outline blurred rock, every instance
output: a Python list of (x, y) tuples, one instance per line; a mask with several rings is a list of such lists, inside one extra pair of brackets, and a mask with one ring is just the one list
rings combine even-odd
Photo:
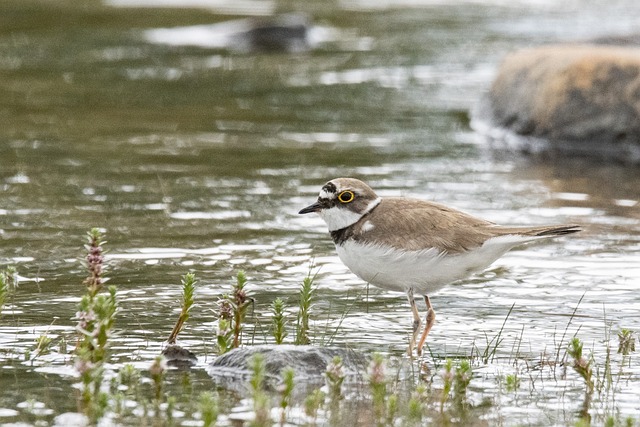
[(640, 48), (593, 44), (562, 44), (522, 50), (509, 55), (502, 63), (489, 92), (473, 114), (472, 126), (496, 142), (506, 143), (508, 147), (531, 153), (543, 153), (549, 155), (578, 155), (634, 163), (640, 163)]
[(144, 36), (149, 42), (176, 46), (196, 46), (207, 48), (222, 49), (237, 53), (258, 53), (262, 52), (273, 53), (290, 53), (305, 52), (330, 39), (329, 34), (318, 27), (313, 27), (310, 16), (300, 13), (292, 13), (270, 17), (237, 19), (209, 25), (200, 25), (181, 27), (152, 29), (144, 31)]
[(230, 49), (239, 52), (284, 52), (289, 53), (302, 52), (310, 50), (310, 46), (308, 36), (310, 25), (310, 20), (305, 14), (286, 14), (263, 20), (253, 19), (248, 21), (248, 28), (246, 30), (237, 32), (231, 36), (229, 45)]
[(80, 413), (67, 412), (56, 416), (53, 421), (53, 427), (83, 427), (91, 425), (89, 418), (85, 415)]
[(251, 359), (257, 352), (263, 355), (265, 363), (267, 387), (274, 388), (282, 377), (281, 373), (284, 368), (289, 367), (294, 368), (296, 385), (301, 383), (319, 385), (324, 383), (323, 373), (335, 356), (340, 356), (343, 364), (343, 370), (346, 376), (344, 381), (360, 381), (367, 368), (368, 360), (362, 355), (350, 349), (334, 347), (322, 347), (295, 345), (261, 345), (235, 349), (217, 358), (210, 364), (208, 372), (219, 385), (228, 388), (236, 388), (233, 383), (240, 381), (243, 385), (251, 376)]
[(166, 358), (168, 366), (180, 368), (189, 368), (193, 366), (197, 363), (197, 358), (195, 354), (190, 351), (175, 344), (171, 344), (164, 349), (161, 354)]

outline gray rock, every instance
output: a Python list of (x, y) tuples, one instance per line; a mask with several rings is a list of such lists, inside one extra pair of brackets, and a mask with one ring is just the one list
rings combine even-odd
[(497, 75), (487, 95), (473, 113), (472, 127), (496, 141), (506, 142), (507, 146), (529, 152), (542, 152), (553, 155), (580, 155), (640, 164), (640, 48), (590, 44), (562, 44), (521, 50), (507, 56), (499, 68)]
[(301, 13), (291, 13), (270, 17), (237, 19), (209, 25), (201, 25), (181, 27), (151, 29), (144, 32), (145, 39), (152, 43), (159, 43), (174, 46), (198, 46), (204, 48), (224, 49), (237, 53), (291, 53), (306, 52), (316, 48), (317, 44), (323, 42), (322, 37), (318, 38), (318, 31), (312, 24), (311, 16)]
[(239, 31), (231, 37), (230, 48), (235, 51), (248, 53), (253, 52), (283, 52), (288, 53), (305, 52), (311, 49), (308, 37), (308, 33), (310, 28), (310, 21), (309, 17), (303, 14), (295, 13), (280, 15), (267, 20), (250, 20), (250, 27), (244, 31)]
[(287, 367), (292, 368), (295, 372), (294, 376), (296, 384), (319, 385), (324, 382), (324, 373), (328, 365), (335, 356), (341, 356), (344, 372), (346, 376), (345, 381), (360, 381), (367, 368), (368, 360), (362, 355), (350, 349), (333, 347), (298, 346), (294, 345), (261, 345), (235, 349), (215, 359), (208, 368), (208, 372), (215, 382), (224, 387), (231, 388), (237, 388), (232, 382), (246, 382), (252, 375), (251, 364), (252, 358), (257, 352), (263, 356), (265, 362), (267, 387), (273, 388), (280, 382), (282, 370)]
[(180, 368), (184, 369), (189, 368), (197, 364), (197, 356), (189, 350), (182, 347), (178, 345), (170, 344), (160, 353), (166, 358), (168, 365), (173, 367)]

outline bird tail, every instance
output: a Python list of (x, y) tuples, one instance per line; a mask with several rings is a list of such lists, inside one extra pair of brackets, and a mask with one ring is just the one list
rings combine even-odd
[(581, 227), (577, 225), (565, 225), (561, 226), (557, 226), (543, 227), (542, 229), (536, 230), (534, 236), (538, 236), (542, 237), (547, 236), (551, 237), (554, 236), (560, 236), (575, 233), (581, 231)]
[(581, 227), (577, 225), (555, 225), (551, 226), (529, 227), (500, 227), (500, 235), (516, 235), (534, 237), (552, 237), (561, 236), (574, 233), (581, 231)]

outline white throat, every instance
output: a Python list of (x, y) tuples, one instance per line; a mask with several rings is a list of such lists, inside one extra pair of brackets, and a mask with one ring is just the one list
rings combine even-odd
[(368, 213), (381, 202), (381, 198), (377, 198), (371, 202), (367, 206), (364, 211), (358, 213), (345, 209), (340, 209), (339, 207), (335, 206), (329, 209), (324, 209), (318, 212), (320, 216), (326, 223), (330, 232), (333, 231), (339, 230), (354, 224), (360, 220), (364, 215)]

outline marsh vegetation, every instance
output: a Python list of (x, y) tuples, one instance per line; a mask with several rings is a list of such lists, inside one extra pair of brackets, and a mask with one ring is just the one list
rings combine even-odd
[[(31, 351), (7, 355), (16, 363), (31, 362), (51, 353), (56, 357), (40, 366), (65, 364), (69, 374), (61, 392), (74, 397), (78, 411), (60, 414), (42, 402), (44, 396), (35, 396), (14, 415), (23, 421), (92, 424), (104, 422), (131, 425), (184, 425), (194, 422), (203, 426), (244, 424), (253, 426), (290, 425), (375, 425), (380, 426), (421, 425), (425, 422), (446, 425), (482, 425), (495, 421), (508, 424), (501, 410), (501, 403), (524, 394), (535, 397), (539, 388), (556, 387), (562, 404), (572, 406), (577, 395), (582, 395), (582, 402), (571, 423), (578, 425), (634, 426), (638, 422), (631, 416), (622, 416), (616, 402), (621, 384), (637, 380), (630, 369), (635, 357), (635, 334), (629, 329), (616, 330), (617, 346), (613, 342), (611, 328), (602, 339), (604, 359), (595, 356), (596, 350), (585, 350), (573, 314), (559, 337), (554, 336), (553, 353), (542, 353), (538, 362), (519, 355), (519, 348), (513, 347), (507, 359), (496, 357), (497, 349), (504, 345), (502, 332), (509, 319), (509, 310), (500, 330), (486, 340), (484, 346), (474, 346), (465, 357), (459, 354), (434, 354), (417, 359), (371, 353), (368, 368), (354, 380), (345, 382), (346, 374), (340, 357), (334, 357), (322, 375), (323, 387), (303, 387), (308, 378), (298, 384), (293, 367), (282, 369), (275, 384), (268, 385), (264, 357), (258, 352), (248, 361), (251, 373), (240, 393), (220, 383), (195, 386), (190, 379), (193, 370), (201, 369), (194, 354), (193, 365), (171, 367), (173, 360), (165, 351), (141, 368), (129, 363), (112, 364), (113, 336), (125, 339), (128, 332), (119, 316), (118, 286), (106, 286), (102, 231), (94, 227), (89, 233), (83, 263), (89, 275), (78, 283), (85, 289), (72, 320), (76, 322), (74, 334), (61, 334), (55, 339), (45, 333), (36, 338)], [(238, 271), (228, 293), (224, 293), (217, 302), (217, 321), (209, 339), (213, 358), (255, 342), (259, 324), (246, 322), (250, 310), (255, 307), (255, 300), (246, 287), (248, 279), (244, 271)], [(268, 327), (260, 329), (271, 333), (258, 340), (276, 346), (286, 343), (288, 335), (296, 345), (330, 343), (322, 329), (312, 330), (310, 320), (315, 309), (313, 266), (301, 282), (295, 319), (290, 319), (285, 303), (279, 297), (269, 303)], [(182, 296), (176, 308), (179, 314), (165, 346), (177, 346), (179, 332), (199, 319), (190, 319), (189, 311), (198, 303), (196, 273), (190, 272), (181, 277)], [(10, 266), (0, 271), (0, 303), (7, 304), (19, 285), (18, 271)], [(304, 391), (295, 394), (296, 386)]]

